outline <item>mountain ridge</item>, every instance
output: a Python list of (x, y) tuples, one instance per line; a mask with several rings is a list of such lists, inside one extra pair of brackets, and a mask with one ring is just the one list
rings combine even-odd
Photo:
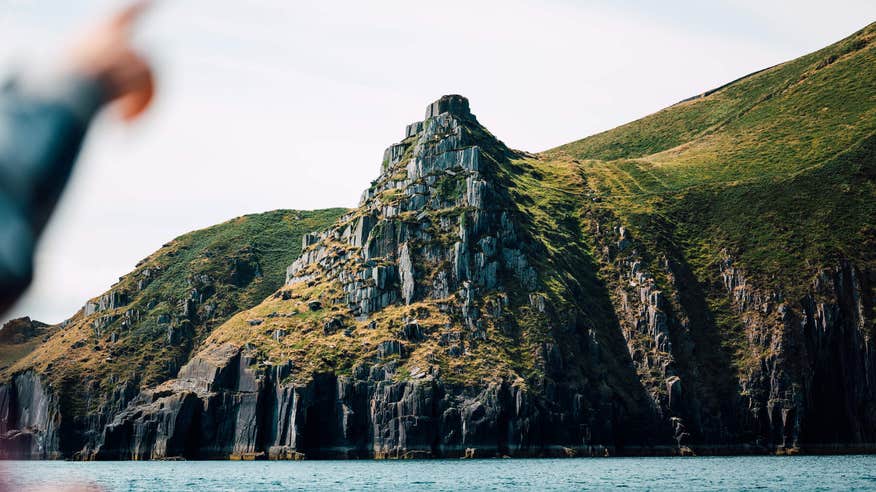
[[(1, 438), (15, 446), (8, 456), (95, 459), (222, 458), (242, 459), (373, 458), (836, 452), (873, 452), (876, 439), (876, 362), (872, 345), (876, 330), (876, 262), (874, 258), (876, 175), (876, 68), (873, 23), (838, 43), (800, 58), (752, 74), (618, 128), (536, 154), (509, 149), (478, 122), (462, 95), (444, 96), (427, 107), (424, 120), (407, 126), (402, 141), (387, 148), (378, 177), (364, 193), (358, 207), (323, 223), (322, 232), (300, 235), (300, 256), (286, 268), (285, 284), (263, 298), (248, 297), (191, 346), (190, 354), (159, 379), (136, 384), (111, 379), (90, 394), (123, 393), (89, 420), (87, 408), (59, 400), (48, 369), (22, 364), (3, 374), (10, 383), (0, 387)], [(123, 310), (129, 301), (111, 296), (97, 299), (86, 317), (92, 323), (106, 310)]]

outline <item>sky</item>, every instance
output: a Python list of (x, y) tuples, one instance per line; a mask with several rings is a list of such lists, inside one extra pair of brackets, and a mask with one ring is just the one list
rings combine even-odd
[[(35, 282), (18, 304), (0, 320), (26, 315), (51, 324), (71, 316), (87, 300), (102, 293), (143, 258), (176, 236), (241, 215), (282, 208), (301, 209), (356, 206), (362, 190), (378, 175), (383, 149), (402, 138), (405, 124), (422, 119), (426, 105), (444, 94), (465, 94), (480, 122), (511, 147), (537, 152), (623, 124), (757, 70), (806, 54), (840, 39), (876, 20), (876, 2), (868, 1), (580, 1), (564, 0), (442, 1), (166, 0), (157, 2), (138, 30), (137, 44), (155, 66), (159, 91), (153, 108), (138, 122), (127, 126), (104, 114), (94, 123), (68, 187), (37, 249)], [(110, 0), (0, 0), (0, 63), (3, 75), (57, 62), (65, 44), (79, 29), (124, 3)]]

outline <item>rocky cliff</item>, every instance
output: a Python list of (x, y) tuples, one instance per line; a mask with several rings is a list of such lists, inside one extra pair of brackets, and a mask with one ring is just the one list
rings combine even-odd
[[(121, 324), (135, 288), (116, 289), (90, 302), (69, 327), (59, 328), (45, 344), (7, 369), (0, 399), (6, 456), (100, 459), (228, 459), (376, 458), (834, 452), (870, 452), (876, 449), (876, 362), (872, 343), (876, 334), (876, 182), (874, 25), (870, 26), (830, 47), (745, 78), (622, 127), (539, 154), (512, 150), (483, 128), (462, 96), (444, 96), (427, 107), (424, 119), (406, 126), (402, 140), (386, 149), (378, 176), (363, 194), (359, 206), (297, 238), (282, 282), (226, 306), (220, 319), (201, 326), (216, 294), (193, 274), (183, 295), (155, 294), (180, 310), (154, 318), (175, 329), (161, 332), (162, 371), (148, 365), (150, 377), (108, 361), (83, 397), (72, 398), (70, 375), (79, 370), (92, 375), (92, 365), (49, 358), (50, 347), (78, 343), (79, 356), (130, 344)], [(245, 288), (260, 275), (283, 275), (283, 268), (243, 256), (222, 283)]]
[(177, 238), (140, 263), (102, 295), (89, 300), (73, 317), (57, 325), (47, 326), (27, 319), (13, 320), (0, 329), (0, 376), (7, 384), (0, 386), (0, 452), (5, 456), (39, 458), (90, 456), (106, 425), (136, 397), (141, 387), (150, 387), (174, 377), (203, 339), (217, 326), (240, 310), (255, 304), (283, 284), (283, 268), (299, 254), (301, 234), (327, 226), (346, 210), (335, 209), (309, 212), (278, 211), (246, 216)]

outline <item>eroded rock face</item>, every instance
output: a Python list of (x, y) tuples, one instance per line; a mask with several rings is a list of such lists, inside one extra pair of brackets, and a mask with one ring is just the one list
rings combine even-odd
[(36, 337), (42, 335), (48, 325), (38, 321), (32, 320), (28, 317), (21, 317), (23, 318), (12, 319), (0, 326), (0, 344), (18, 344), (27, 342)]
[(141, 394), (130, 407), (106, 427), (102, 442), (92, 457), (97, 459), (226, 458), (298, 459), (303, 458), (410, 458), (414, 457), (602, 455), (615, 452), (609, 415), (588, 414), (583, 395), (557, 393), (550, 404), (515, 386), (500, 382), (483, 388), (449, 387), (429, 373), (414, 381), (393, 381), (394, 363), (357, 367), (351, 376), (317, 374), (305, 385), (283, 383), (289, 367), (257, 365), (237, 347), (221, 346), (204, 351), (181, 370), (179, 379)]
[[(622, 227), (594, 231), (603, 247), (602, 262), (613, 267), (613, 278), (608, 282), (631, 358), (660, 415), (670, 421), (679, 446), (705, 452), (792, 452), (871, 451), (876, 434), (876, 412), (873, 383), (876, 379), (872, 325), (874, 275), (843, 261), (833, 268), (821, 270), (808, 283), (808, 293), (798, 299), (787, 299), (781, 290), (757, 288), (727, 252), (719, 264), (720, 287), (710, 292), (701, 291), (682, 259), (658, 256), (649, 263), (662, 277), (662, 291), (644, 259), (649, 253)], [(734, 316), (741, 322), (740, 332), (720, 335), (737, 339), (736, 353), (726, 353), (707, 304), (707, 298), (726, 297)]]
[(741, 377), (745, 420), (750, 432), (760, 442), (773, 444), (780, 450), (830, 451), (847, 442), (851, 449), (867, 451), (876, 439), (876, 353), (873, 346), (874, 341), (873, 320), (869, 317), (874, 305), (873, 288), (876, 280), (872, 272), (862, 272), (846, 262), (820, 272), (812, 282), (810, 292), (798, 301), (788, 300), (780, 291), (755, 288), (747, 282), (745, 273), (735, 266), (729, 255), (720, 263), (724, 285), (745, 325), (753, 347), (763, 354), (762, 362)]
[[(425, 120), (408, 126), (405, 140), (386, 149), (380, 177), (363, 194), (360, 207), (337, 228), (303, 238), (303, 254), (287, 269), (287, 285), (310, 282), (320, 273), (320, 282), (340, 281), (346, 296), (346, 302), (356, 316), (366, 316), (396, 302), (410, 303), (419, 299), (443, 299), (458, 293), (460, 298), (473, 298), (499, 287), (498, 277), (504, 274), (516, 279), (524, 289), (535, 290), (538, 283), (536, 270), (529, 264), (527, 250), (536, 246), (518, 228), (519, 219), (499, 177), (496, 163), (517, 155), (485, 131), (470, 112), (467, 99), (455, 95), (443, 97), (427, 107)], [(475, 325), (479, 315), (477, 309), (466, 309), (464, 301), (459, 307), (466, 324)]]
[(40, 378), (36, 373), (30, 371), (16, 376), (10, 384), (0, 386), (0, 458), (52, 459), (61, 458), (59, 436), (60, 415), (58, 403), (46, 390)]

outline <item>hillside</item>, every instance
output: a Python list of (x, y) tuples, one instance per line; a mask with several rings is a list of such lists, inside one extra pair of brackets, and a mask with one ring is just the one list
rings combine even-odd
[[(99, 435), (101, 428), (142, 389), (170, 379), (188, 359), (192, 350), (216, 327), (237, 311), (255, 304), (283, 284), (283, 267), (299, 254), (302, 235), (326, 226), (343, 213), (344, 208), (309, 212), (283, 210), (245, 216), (179, 237), (138, 263), (132, 272), (124, 276), (105, 293), (86, 302), (84, 308), (59, 325), (42, 329), (53, 334), (28, 351), (13, 350), (25, 344), (0, 341), (0, 353), (9, 354), (0, 375), (6, 382), (19, 373), (17, 392), (31, 394), (33, 411), (42, 406), (52, 428), (33, 441), (27, 432), (9, 436), (11, 446), (36, 446), (38, 453), (45, 457), (58, 456), (58, 447), (71, 454), (86, 446)], [(4, 418), (3, 432), (11, 428), (26, 430), (9, 424), (5, 419), (27, 422), (25, 415), (9, 415), (10, 393), (0, 389), (0, 411)], [(40, 394), (44, 388), (52, 388), (44, 400)], [(48, 409), (59, 404), (64, 411)], [(41, 375), (37, 380), (28, 376), (34, 373)]]
[[(656, 358), (663, 364), (675, 366), (682, 380), (693, 380), (700, 398), (687, 404), (696, 408), (710, 403), (723, 421), (730, 412), (747, 442), (772, 445), (779, 451), (828, 450), (871, 440), (875, 429), (872, 343), (876, 334), (876, 255), (876, 55), (876, 23), (847, 38), (810, 55), (755, 73), (719, 89), (682, 102), (627, 125), (544, 152), (531, 162), (540, 169), (569, 169), (567, 176), (557, 175), (552, 187), (532, 186), (533, 193), (546, 194), (545, 188), (570, 196), (583, 193), (585, 224), (599, 236), (608, 224), (624, 230), (616, 249), (627, 243), (635, 248), (631, 256), (603, 250), (602, 275), (608, 285), (628, 281), (641, 284), (640, 271), (652, 271), (654, 283), (670, 300), (667, 312), (688, 340)], [(630, 318), (625, 329), (632, 356), (652, 351), (653, 342), (637, 340), (636, 318)], [(627, 301), (619, 285), (613, 295), (619, 311)], [(654, 373), (647, 363), (637, 363), (639, 374)], [(705, 421), (692, 436), (711, 433)], [(733, 426), (711, 431), (718, 436)], [(653, 392), (663, 384), (662, 372)]]
[(27, 317), (12, 319), (0, 326), (0, 370), (4, 370), (33, 351), (49, 338), (55, 328)]
[[(606, 132), (547, 151), (541, 157), (546, 160), (572, 161), (588, 179), (588, 188), (627, 223), (648, 237), (669, 237), (693, 259), (702, 264), (719, 260), (721, 248), (727, 248), (761, 281), (792, 288), (806, 268), (823, 267), (845, 258), (862, 267), (872, 267), (874, 234), (872, 217), (876, 214), (872, 167), (876, 126), (876, 60), (873, 44), (876, 28), (873, 23), (848, 38), (809, 55), (751, 75), (707, 95), (684, 101), (647, 117)], [(819, 265), (805, 264), (814, 259)]]
[[(145, 358), (104, 360), (120, 338), (96, 328), (107, 305), (121, 315), (113, 293), (86, 306), (89, 325), (76, 319), (4, 373), (13, 383), (0, 389), (5, 428), (32, 436), (14, 456), (73, 456), (86, 459), (225, 459), (378, 458), (836, 452), (872, 452), (876, 436), (876, 258), (876, 72), (875, 23), (826, 49), (748, 76), (624, 126), (538, 154), (510, 149), (481, 125), (462, 95), (444, 96), (427, 107), (424, 119), (407, 126), (401, 140), (387, 149), (377, 175), (356, 209), (337, 213), (301, 237), (296, 259), (231, 268), (260, 288), (226, 307), (222, 319), (194, 329), (176, 314), (162, 344), (137, 339)], [(177, 291), (156, 293), (153, 303), (205, 317), (200, 288), (195, 275)], [(96, 401), (112, 401), (112, 411), (100, 410), (73, 446), (49, 440), (66, 415), (89, 415)], [(85, 401), (59, 400), (65, 380), (83, 369), (98, 376)], [(49, 410), (37, 416), (19, 401), (38, 392)], [(118, 381), (133, 366), (139, 388)], [(268, 241), (275, 233), (255, 223), (251, 232)], [(258, 284), (256, 272), (277, 277), (274, 286)], [(75, 350), (87, 365), (54, 355)]]

